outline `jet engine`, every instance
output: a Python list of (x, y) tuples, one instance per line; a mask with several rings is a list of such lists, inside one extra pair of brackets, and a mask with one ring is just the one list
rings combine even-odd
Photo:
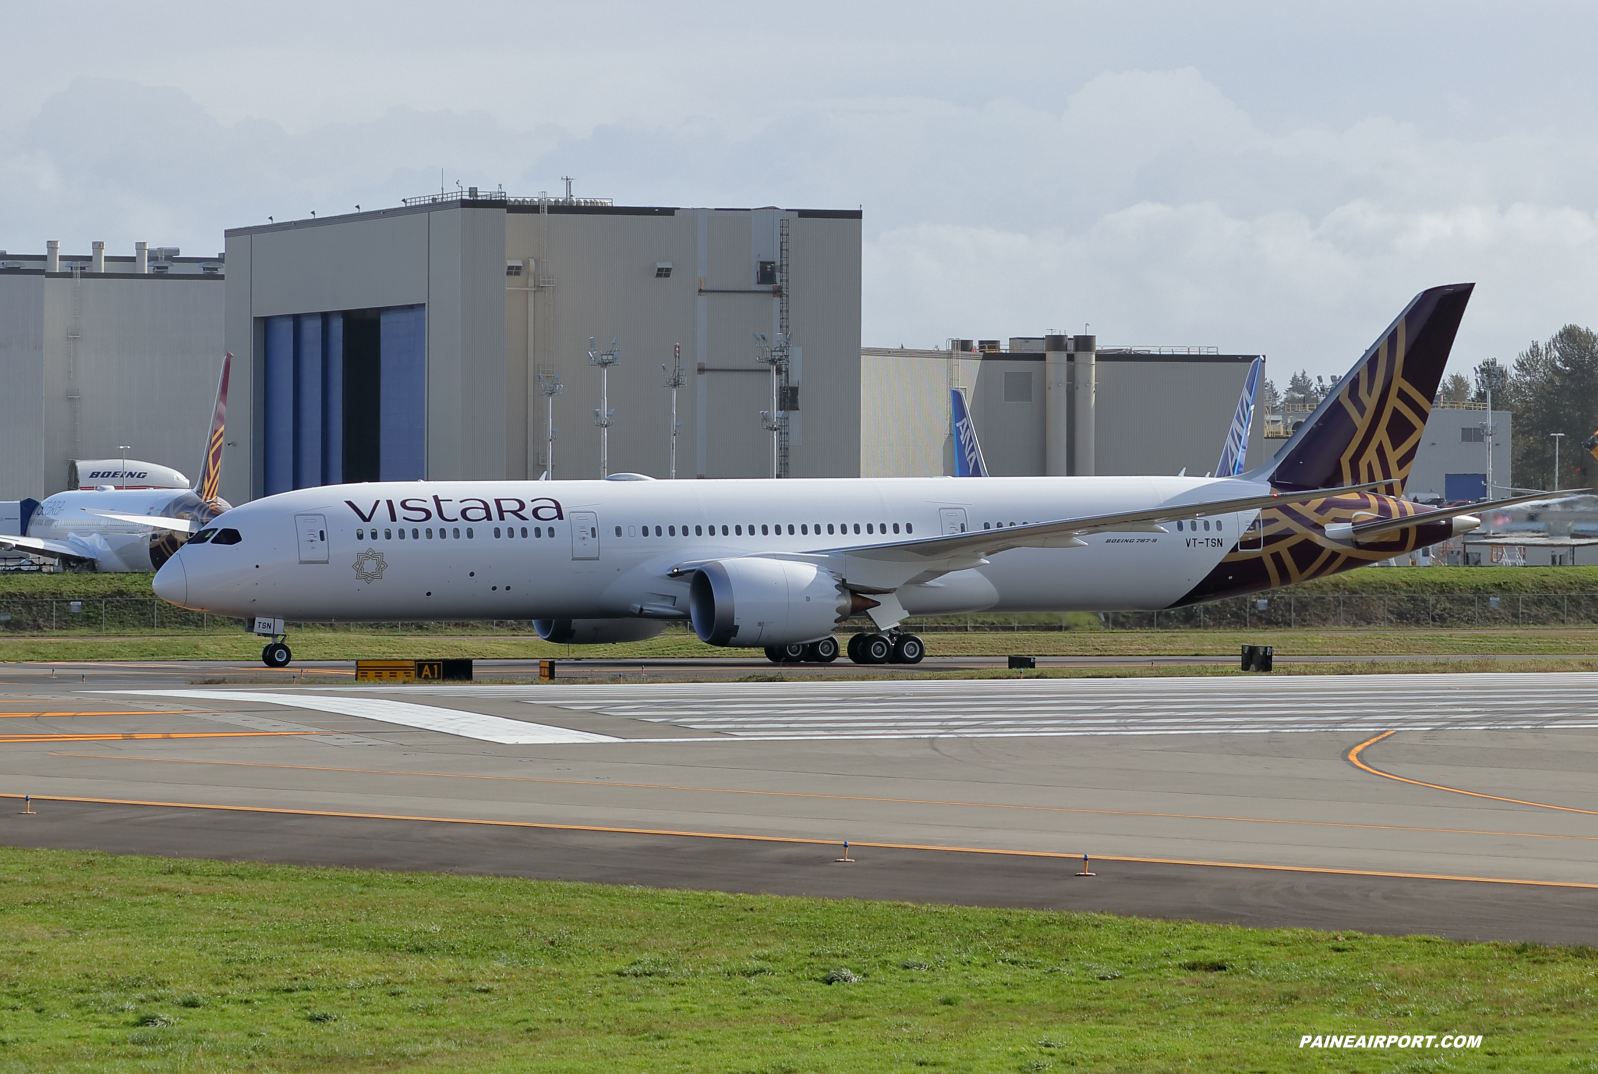
[(664, 622), (641, 619), (618, 618), (614, 619), (543, 619), (534, 621), (535, 630), (543, 640), (556, 643), (582, 645), (640, 641), (656, 636), (664, 630)]
[(751, 557), (709, 562), (695, 572), (690, 582), (689, 607), (694, 631), (703, 642), (719, 646), (756, 647), (806, 643), (829, 635), (835, 626), (851, 614), (853, 597), (830, 572), (806, 562)]

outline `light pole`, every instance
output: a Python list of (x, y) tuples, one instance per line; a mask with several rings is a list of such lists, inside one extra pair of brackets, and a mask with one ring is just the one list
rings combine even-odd
[(670, 467), (669, 476), (671, 480), (676, 480), (677, 440), (680, 424), (677, 419), (677, 391), (685, 382), (685, 374), (681, 361), (680, 344), (675, 344), (674, 349), (674, 365), (669, 371), (663, 363), (662, 368), (668, 375), (665, 385), (671, 389), (672, 396), (670, 438)]
[(559, 374), (538, 373), (539, 389), (546, 399), (547, 411), (546, 427), (547, 431), (546, 466), (546, 477), (554, 481), (553, 464), (553, 445), (556, 438), (556, 430), (553, 424), (553, 407), (554, 397), (562, 392), (563, 387)]
[(788, 418), (780, 390), (788, 375), (790, 353), (791, 333), (778, 333), (771, 339), (764, 333), (756, 332), (754, 336), (757, 343), (757, 362), (769, 365), (772, 371), (772, 410), (760, 412), (763, 427), (772, 434), (772, 478), (784, 477), (785, 463), (782, 441), (787, 429)]
[(121, 477), (123, 490), (127, 489), (127, 469), (126, 465), (127, 451), (131, 449), (131, 445), (119, 445), (122, 455)]
[(1560, 452), (1561, 440), (1565, 434), (1561, 431), (1549, 434), (1555, 441), (1555, 459), (1554, 476), (1551, 491), (1558, 491), (1562, 481), (1560, 465)]
[(1491, 500), (1494, 495), (1493, 467), (1494, 459), (1494, 443), (1495, 425), (1492, 412), (1492, 391), (1503, 387), (1505, 379), (1503, 368), (1498, 364), (1496, 359), (1492, 359), (1478, 368), (1477, 376), (1478, 384), (1484, 392), (1486, 405), (1486, 421), (1482, 424), (1487, 453), (1485, 498)]
[(601, 479), (608, 477), (608, 430), (611, 425), (615, 410), (608, 407), (608, 369), (619, 360), (618, 338), (614, 338), (608, 350), (598, 352), (594, 337), (590, 337), (589, 363), (599, 367), (601, 371), (601, 406), (594, 411), (595, 423), (601, 430), (600, 455)]

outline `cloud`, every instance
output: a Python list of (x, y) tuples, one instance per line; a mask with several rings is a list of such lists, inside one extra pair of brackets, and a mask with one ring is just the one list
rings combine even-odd
[(204, 253), (221, 248), (224, 227), (390, 204), (456, 181), (531, 195), (575, 174), (579, 193), (649, 204), (865, 207), (864, 343), (933, 345), (950, 336), (998, 338), (1090, 323), (1106, 344), (1205, 344), (1272, 355), (1274, 366), (1340, 374), (1418, 289), (1469, 278), (1481, 283), (1459, 340), (1457, 365), (1509, 354), (1567, 322), (1598, 324), (1598, 208), (1588, 184), (1598, 143), (1557, 127), (1500, 129), (1473, 138), (1431, 136), (1425, 124), (1385, 115), (1266, 123), (1195, 66), (1092, 72), (1075, 83), (1003, 85), (979, 95), (963, 75), (943, 94), (925, 78), (894, 85), (808, 77), (801, 92), (760, 96), (754, 105), (678, 86), (669, 108), (622, 109), (609, 99), (603, 120), (532, 108), (514, 128), (496, 109), (394, 106), (370, 118), (296, 126), (252, 116), (224, 121), (192, 92), (113, 78), (78, 78), (0, 134), (0, 246), (38, 250), (49, 237), (83, 252), (94, 237), (124, 251), (138, 239)]

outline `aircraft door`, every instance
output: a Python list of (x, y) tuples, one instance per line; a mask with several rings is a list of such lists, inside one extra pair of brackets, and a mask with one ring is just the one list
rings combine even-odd
[[(1256, 514), (1253, 518), (1241, 532), (1238, 550), (1244, 552), (1260, 552), (1263, 548), (1264, 519), (1262, 514)], [(1240, 524), (1249, 516), (1245, 515), (1236, 516), (1237, 524)]]
[(329, 563), (329, 551), (326, 533), (327, 527), (325, 516), (320, 514), (300, 514), (295, 516), (299, 556), (299, 563)]
[(939, 513), (942, 534), (948, 535), (967, 532), (967, 518), (965, 508), (940, 508)]
[(598, 559), (600, 554), (599, 535), (596, 512), (587, 511), (575, 511), (570, 513), (570, 519), (572, 530), (572, 559), (577, 560), (591, 560)]

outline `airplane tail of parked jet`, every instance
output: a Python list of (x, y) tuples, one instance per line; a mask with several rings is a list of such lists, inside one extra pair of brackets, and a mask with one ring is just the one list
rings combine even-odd
[(200, 476), (195, 490), (203, 502), (214, 504), (218, 501), (223, 452), (225, 421), (230, 370), (232, 356), (229, 352), (225, 357), (218, 384), (213, 415)]
[(1431, 288), (1418, 294), (1271, 461), (1242, 477), (1269, 481), (1278, 489), (1296, 491), (1380, 482), (1384, 495), (1402, 495), (1452, 346), (1474, 284), (1458, 284)]
[(1252, 362), (1217, 465), (1213, 476), (1219, 478), (1240, 476), (1245, 470), (1249, 434), (1263, 365), (1263, 358), (1255, 358)]
[(974, 424), (971, 418), (963, 389), (951, 388), (951, 419), (955, 450), (955, 477), (984, 477), (988, 476)]

